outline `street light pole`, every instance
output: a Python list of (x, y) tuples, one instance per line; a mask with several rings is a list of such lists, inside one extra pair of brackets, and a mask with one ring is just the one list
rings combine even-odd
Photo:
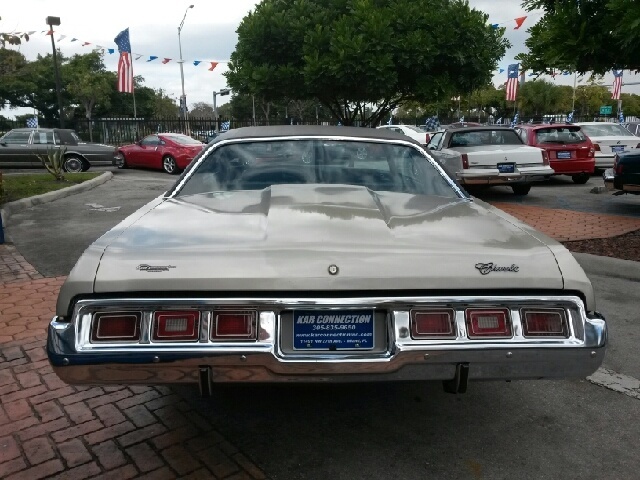
[(181, 82), (181, 86), (182, 94), (180, 100), (180, 106), (181, 114), (182, 118), (187, 119), (186, 97), (184, 85), (183, 60), (182, 56), (181, 41), (181, 32), (189, 9), (193, 9), (194, 5), (190, 5), (185, 11), (183, 18), (178, 28), (179, 52), (180, 57), (179, 62), (180, 68)]
[(54, 71), (55, 77), (57, 98), (59, 111), (59, 116), (60, 128), (64, 128), (63, 105), (62, 101), (61, 84), (60, 76), (57, 58), (57, 54), (55, 44), (53, 30), (53, 26), (60, 26), (60, 17), (46, 16), (46, 22), (49, 26), (49, 30), (51, 37), (51, 39), (53, 54)]

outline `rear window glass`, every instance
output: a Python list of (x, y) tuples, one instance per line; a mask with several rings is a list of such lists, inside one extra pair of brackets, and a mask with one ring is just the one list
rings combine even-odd
[(352, 185), (364, 187), (374, 191), (382, 191), (451, 197), (458, 197), (457, 193), (431, 161), (416, 148), (394, 144), (337, 140), (290, 140), (242, 142), (220, 146), (208, 154), (188, 178), (178, 195), (246, 190), (262, 190), (276, 185), (307, 184), (336, 185)]
[(581, 125), (583, 131), (586, 135), (591, 137), (614, 136), (633, 136), (630, 132), (619, 124), (607, 123), (603, 123), (598, 125)]
[(539, 129), (535, 131), (536, 139), (536, 143), (559, 143), (563, 144), (572, 143), (580, 143), (586, 141), (586, 137), (579, 127), (571, 126), (565, 127), (554, 127)]
[(514, 130), (472, 130), (468, 131), (452, 132), (449, 144), (450, 148), (461, 147), (466, 147), (488, 145), (522, 145), (523, 143)]

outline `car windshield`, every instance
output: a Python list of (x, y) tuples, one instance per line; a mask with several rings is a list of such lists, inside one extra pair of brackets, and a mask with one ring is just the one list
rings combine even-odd
[(562, 144), (575, 143), (580, 143), (586, 141), (586, 137), (579, 127), (575, 126), (562, 126), (558, 127), (553, 127), (538, 129), (535, 131), (536, 139), (536, 143), (558, 143)]
[(202, 145), (202, 142), (193, 138), (189, 136), (183, 135), (167, 135), (166, 138), (177, 143), (185, 145)]
[(603, 123), (596, 125), (582, 125), (581, 127), (584, 133), (588, 136), (592, 137), (615, 136), (633, 136), (630, 132), (619, 124), (609, 123)]
[(178, 195), (187, 195), (211, 192), (225, 192), (241, 190), (262, 190), (275, 185), (295, 184), (350, 185), (365, 187), (373, 191), (386, 191), (457, 198), (457, 192), (428, 158), (416, 148), (395, 144), (341, 140), (304, 139), (300, 140), (254, 141), (223, 145), (211, 151), (188, 177)]
[(482, 130), (470, 130), (455, 132), (451, 134), (449, 145), (451, 148), (460, 147), (467, 147), (489, 145), (522, 145), (522, 142), (515, 131), (505, 129), (497, 130), (486, 129)]

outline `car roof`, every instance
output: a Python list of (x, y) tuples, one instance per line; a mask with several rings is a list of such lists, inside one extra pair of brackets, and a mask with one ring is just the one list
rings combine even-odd
[(491, 126), (472, 126), (452, 128), (449, 128), (445, 131), (450, 132), (459, 132), (463, 131), (467, 132), (472, 131), (492, 131), (496, 130), (507, 131), (514, 131), (510, 126), (499, 126), (493, 125)]
[(540, 129), (546, 128), (561, 127), (565, 127), (572, 126), (579, 127), (580, 125), (572, 123), (567, 123), (557, 122), (559, 123), (543, 124), (526, 124), (518, 125), (519, 128)]
[(340, 137), (340, 136), (364, 139), (397, 140), (401, 140), (419, 145), (419, 143), (400, 133), (387, 129), (341, 126), (295, 125), (281, 125), (279, 126), (249, 127), (245, 127), (229, 130), (223, 135), (219, 135), (214, 141), (214, 143), (231, 140), (237, 140), (251, 138), (262, 138), (295, 136), (317, 136)]

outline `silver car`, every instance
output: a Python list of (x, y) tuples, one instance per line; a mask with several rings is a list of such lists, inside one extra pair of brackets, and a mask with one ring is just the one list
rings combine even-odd
[(47, 353), (57, 375), (70, 384), (136, 384), (197, 383), (206, 396), (217, 382), (314, 382), (439, 380), (449, 392), (465, 392), (469, 381), (584, 377), (595, 371), (603, 360), (607, 336), (606, 321), (596, 310), (593, 288), (581, 267), (561, 244), (489, 205), (466, 195), (422, 146), (403, 135), (379, 129), (289, 126), (235, 129), (211, 142), (170, 189), (105, 234), (84, 252), (60, 291), (56, 314), (48, 330)]

